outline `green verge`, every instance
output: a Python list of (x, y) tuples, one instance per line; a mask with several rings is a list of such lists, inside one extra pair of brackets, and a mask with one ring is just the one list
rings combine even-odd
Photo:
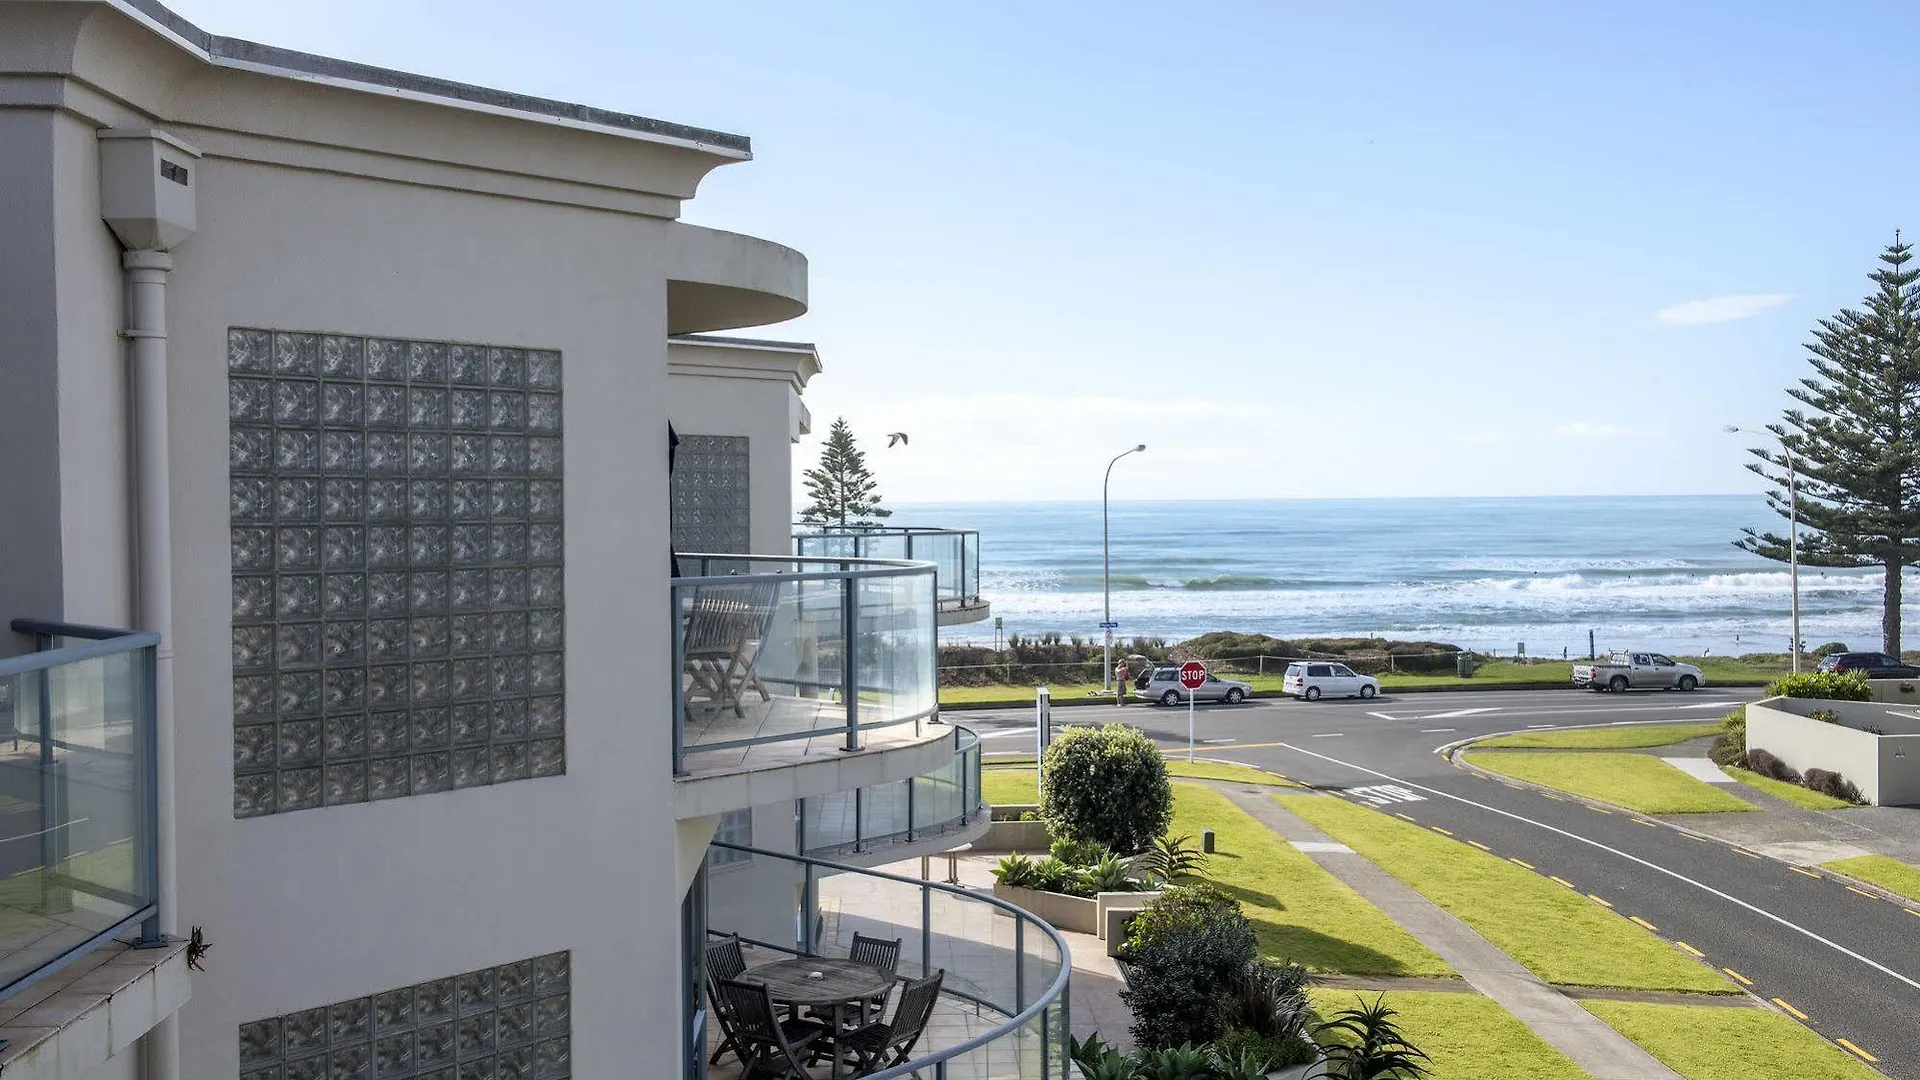
[(1920, 902), (1920, 868), (1886, 856), (1868, 855), (1822, 863), (1823, 867), (1870, 883)]
[(1878, 1073), (1786, 1016), (1767, 1009), (1588, 1001), (1581, 1005), (1656, 1057), (1687, 1080), (1884, 1080)]
[(1745, 769), (1726, 767), (1724, 771), (1742, 783), (1803, 808), (1813, 810), (1828, 810), (1851, 809), (1855, 805), (1796, 784), (1792, 784), (1761, 775)]
[(1673, 814), (1752, 811), (1758, 808), (1708, 784), (1691, 777), (1655, 757), (1642, 754), (1594, 752), (1540, 753), (1488, 753), (1468, 753), (1464, 760), (1486, 770), (1584, 797), (1604, 801), (1646, 814)]
[(1255, 929), (1263, 953), (1274, 960), (1296, 962), (1314, 972), (1365, 975), (1448, 976), (1453, 969), (1380, 910), (1218, 792), (1198, 785), (1176, 784), (1173, 832), (1197, 835), (1206, 828), (1216, 832), (1216, 852), (1205, 861), (1209, 880), (1238, 900)]
[(1325, 796), (1275, 796), (1286, 808), (1330, 834), (1463, 921), (1544, 980), (1561, 985), (1718, 993), (1739, 992), (1723, 976), (1692, 960), (1646, 930), (1535, 873), (1499, 857), (1377, 811)]
[[(1587, 1080), (1588, 1075), (1492, 1000), (1473, 993), (1393, 991), (1386, 995), (1387, 1004), (1399, 1014), (1395, 1019), (1406, 1039), (1431, 1057), (1429, 1080)], [(1376, 995), (1344, 990), (1315, 989), (1308, 992), (1315, 1009), (1324, 1018), (1364, 1001), (1370, 1003)]]
[[(1003, 765), (988, 763), (982, 769), (982, 786), (985, 799), (991, 805), (1032, 804), (1037, 800), (1033, 764)], [(1168, 760), (1166, 764), (1170, 776), (1183, 779), (1202, 779), (1274, 787), (1301, 787), (1301, 785), (1283, 777), (1247, 766), (1221, 762)]]
[(1667, 746), (1719, 733), (1722, 725), (1715, 722), (1674, 725), (1652, 725), (1531, 732), (1478, 741), (1472, 745), (1476, 749), (1513, 748), (1548, 749), (1623, 749)]

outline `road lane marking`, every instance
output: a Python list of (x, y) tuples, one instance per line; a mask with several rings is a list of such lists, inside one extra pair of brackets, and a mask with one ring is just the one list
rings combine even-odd
[(1880, 1059), (1843, 1037), (1835, 1038), (1835, 1042), (1857, 1055), (1864, 1060), (1871, 1063), (1876, 1063)]
[(1850, 885), (1845, 888), (1849, 891), (1870, 899), (1881, 899), (1877, 895)]
[(1407, 821), (1418, 824), (1417, 820), (1410, 816), (1404, 813), (1396, 812), (1395, 816), (1399, 817)]
[(1589, 809), (1598, 813), (1610, 815), (1614, 812), (1591, 804), (1584, 804), (1588, 810)]
[(1551, 728), (1557, 726), (1552, 724), (1530, 724), (1525, 726), (1529, 729)]
[(1588, 898), (1594, 902), (1608, 908), (1614, 907), (1610, 902), (1594, 894), (1587, 894)]
[(1458, 730), (1454, 728), (1441, 728), (1437, 729), (1422, 729), (1420, 733), (1452, 733)]
[(1809, 1016), (1791, 1004), (1780, 998), (1776, 997), (1771, 999), (1773, 1003), (1780, 1007), (1794, 1017), (1802, 1021), (1810, 1021)]
[(1570, 889), (1576, 888), (1572, 882), (1560, 877), (1550, 875), (1550, 880)]
[(1650, 931), (1657, 932), (1659, 928), (1642, 917), (1636, 916), (1629, 916), (1630, 921), (1635, 923)]
[(1634, 823), (1649, 827), (1657, 828), (1660, 826), (1656, 822), (1643, 819), (1635, 818)]
[(1560, 801), (1564, 802), (1569, 801), (1566, 797), (1545, 792), (1540, 792), (1547, 798), (1556, 801)]
[(1810, 939), (1877, 971), (1915, 990), (1920, 990), (1920, 982), (1843, 945), (1778, 915), (1707, 884), (1648, 860), (1581, 835), (1505, 810), (1445, 791), (1408, 781), (1392, 775), (1314, 752), (1298, 746), (1282, 743), (1283, 748), (1397, 783), (1541, 829), (1600, 850), (1691, 886)]
[(1439, 826), (1431, 826), (1432, 830), (1447, 836), (1453, 836), (1453, 833), (1446, 829)]
[(1538, 869), (1534, 865), (1516, 857), (1509, 857), (1509, 861), (1529, 870), (1534, 870)]
[(1705, 954), (1696, 948), (1683, 941), (1675, 941), (1676, 946), (1697, 958), (1704, 958)]
[(1344, 737), (1344, 733), (1336, 732), (1334, 733), (1318, 733), (1311, 736), (1316, 738), (1327, 737)]
[(1458, 718), (1501, 711), (1501, 707), (1481, 707), (1455, 710), (1441, 713), (1429, 714), (1419, 718), (1429, 720)]
[(1752, 980), (1732, 968), (1722, 968), (1723, 971), (1744, 986), (1750, 986), (1754, 985)]
[(1764, 858), (1757, 853), (1733, 846), (1732, 850), (1739, 854), (1752, 858), (1759, 859)]
[(1789, 869), (1797, 873), (1807, 876), (1816, 880), (1824, 880), (1823, 875), (1817, 873), (1797, 866), (1790, 866)]
[(1369, 712), (1365, 715), (1384, 720), (1392, 721), (1398, 718), (1386, 713), (1378, 712)]
[(1375, 785), (1345, 789), (1348, 794), (1357, 795), (1376, 807), (1400, 803), (1426, 801), (1425, 797), (1398, 785)]
[(1471, 840), (1466, 840), (1468, 844), (1484, 851), (1491, 852), (1492, 850), (1489, 846), (1477, 841)]

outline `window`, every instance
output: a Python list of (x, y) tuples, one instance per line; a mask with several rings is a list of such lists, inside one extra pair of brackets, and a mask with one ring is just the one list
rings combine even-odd
[(1355, 672), (1345, 665), (1333, 665), (1333, 676), (1345, 678), (1352, 677), (1357, 677)]
[(1285, 673), (1287, 677), (1303, 677), (1306, 671), (1306, 666), (1299, 664), (1290, 664)]
[[(714, 840), (744, 846), (752, 845), (752, 818), (750, 809), (727, 811), (722, 815)], [(751, 860), (751, 856), (746, 853), (718, 847), (710, 847), (708, 853), (708, 864), (712, 869), (743, 864)]]
[(1654, 664), (1658, 666), (1674, 666), (1674, 661), (1670, 658), (1660, 654), (1654, 654), (1652, 658)]
[(1313, 665), (1308, 668), (1308, 673), (1309, 677), (1324, 678), (1333, 677), (1333, 672), (1330, 665)]
[(1651, 663), (1650, 657), (1646, 654), (1633, 654), (1631, 658), (1631, 664), (1639, 666), (1649, 666)]

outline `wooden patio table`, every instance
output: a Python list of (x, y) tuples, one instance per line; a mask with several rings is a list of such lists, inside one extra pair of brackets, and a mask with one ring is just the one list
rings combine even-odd
[[(833, 1042), (845, 1029), (843, 1009), (886, 993), (892, 982), (891, 977), (873, 968), (844, 958), (802, 957), (750, 968), (738, 977), (740, 981), (765, 985), (776, 1003), (794, 1009), (809, 1009), (833, 1016), (833, 1029), (828, 1038)], [(836, 1080), (842, 1076), (843, 1063), (836, 1040), (831, 1075)]]

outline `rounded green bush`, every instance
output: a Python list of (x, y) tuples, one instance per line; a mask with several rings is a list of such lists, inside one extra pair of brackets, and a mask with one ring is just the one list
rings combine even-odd
[(1812, 672), (1782, 677), (1769, 685), (1766, 691), (1767, 696), (1781, 696), (1793, 698), (1851, 701), (1868, 701), (1872, 699), (1871, 685), (1864, 671), (1845, 672)]
[(1118, 724), (1099, 728), (1071, 728), (1048, 746), (1043, 757), (1043, 793), (1040, 813), (1055, 838), (1094, 844), (1118, 854), (1138, 854), (1167, 829), (1172, 817), (1172, 790), (1163, 757), (1155, 744), (1139, 731)]

